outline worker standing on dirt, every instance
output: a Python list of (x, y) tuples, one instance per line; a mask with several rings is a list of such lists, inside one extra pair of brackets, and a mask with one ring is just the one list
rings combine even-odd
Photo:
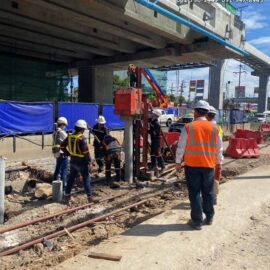
[(71, 156), (70, 163), (70, 174), (65, 191), (65, 200), (68, 202), (70, 199), (71, 195), (70, 195), (75, 179), (78, 174), (81, 174), (86, 194), (89, 202), (94, 202), (91, 189), (89, 172), (91, 165), (91, 159), (87, 143), (87, 138), (83, 135), (87, 127), (87, 123), (83, 120), (78, 120), (75, 124), (75, 129), (74, 133), (68, 135), (61, 145), (61, 148), (64, 153)]
[(92, 132), (95, 136), (94, 142), (93, 142), (95, 158), (98, 166), (98, 173), (101, 173), (103, 170), (104, 166), (104, 162), (103, 162), (105, 154), (104, 147), (102, 143), (104, 136), (109, 134), (109, 130), (105, 127), (106, 122), (105, 118), (101, 115), (100, 115), (97, 120), (97, 124), (93, 126)]
[[(217, 195), (219, 192), (219, 184), (221, 173), (221, 171), (219, 170), (217, 171), (215, 171), (214, 180), (213, 190), (214, 196), (214, 205), (218, 204), (217, 203)], [(208, 112), (206, 117), (208, 121), (212, 122), (213, 124), (217, 124), (215, 120), (215, 118), (217, 113), (216, 109), (212, 106), (209, 107), (209, 112)], [(220, 125), (218, 125), (219, 131), (219, 140), (223, 141), (222, 140), (223, 134), (223, 131)]]
[(161, 167), (161, 168), (163, 171), (165, 167), (163, 158), (161, 154), (161, 145), (160, 147), (161, 141), (161, 127), (159, 122), (158, 119), (161, 115), (161, 113), (159, 111), (155, 110), (152, 113), (152, 118), (149, 125), (150, 127), (149, 131), (151, 139), (151, 170), (157, 170), (157, 164), (158, 162), (158, 166)]
[(61, 143), (67, 138), (67, 134), (65, 130), (64, 130), (68, 123), (67, 119), (64, 117), (59, 117), (56, 122), (57, 127), (56, 128), (55, 132), (53, 134), (53, 144), (52, 151), (56, 160), (56, 165), (54, 173), (54, 180), (57, 180), (59, 176), (60, 175), (62, 183), (63, 189), (65, 189), (67, 176), (68, 174), (68, 158), (60, 148)]
[[(120, 186), (119, 181), (120, 183), (121, 177), (121, 146), (118, 140), (112, 136), (110, 135), (105, 135), (104, 140), (103, 138), (103, 143), (105, 151), (105, 157), (106, 175), (106, 179), (111, 188), (119, 188)], [(111, 174), (111, 167), (112, 163), (114, 164), (115, 172), (116, 176), (114, 181), (112, 181)]]
[(188, 224), (195, 229), (200, 230), (203, 223), (203, 211), (206, 216), (204, 224), (211, 225), (213, 220), (214, 214), (213, 196), (214, 170), (221, 170), (222, 152), (222, 143), (218, 135), (219, 131), (217, 126), (211, 122), (207, 121), (206, 116), (209, 110), (209, 106), (208, 102), (201, 100), (194, 106), (194, 121), (185, 125), (185, 127), (181, 134), (176, 153), (176, 170), (180, 172), (182, 159), (184, 160), (185, 170), (185, 175), (189, 194), (189, 198), (191, 206), (191, 219)]

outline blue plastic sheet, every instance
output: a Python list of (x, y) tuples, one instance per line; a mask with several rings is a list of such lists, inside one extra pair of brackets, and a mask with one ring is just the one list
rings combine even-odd
[(59, 103), (58, 106), (58, 116), (61, 117), (66, 117), (68, 121), (67, 131), (68, 130), (73, 130), (75, 124), (77, 120), (81, 119), (86, 121), (89, 126), (93, 127), (94, 123), (95, 124), (98, 117), (98, 104), (94, 104), (76, 103)]
[(34, 133), (43, 132), (45, 133), (53, 131), (53, 104), (49, 103), (31, 103), (9, 102), (0, 102), (0, 134), (4, 134), (6, 135), (10, 134), (27, 133)]
[(236, 110), (232, 110), (230, 113), (230, 124), (234, 124), (243, 123), (244, 121), (244, 111)]
[(102, 114), (104, 116), (106, 120), (106, 126), (110, 129), (123, 129), (124, 127), (124, 121), (122, 120), (121, 119), (119, 115), (114, 114), (114, 105), (103, 105), (103, 109)]
[(167, 114), (175, 114), (173, 115), (178, 116), (178, 108), (174, 108), (172, 107), (170, 108), (166, 108), (165, 110)]

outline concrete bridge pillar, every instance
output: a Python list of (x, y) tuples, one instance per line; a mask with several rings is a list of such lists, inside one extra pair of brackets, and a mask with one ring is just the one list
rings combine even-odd
[(223, 92), (224, 86), (223, 88), (224, 76), (224, 60), (220, 60), (222, 61), (216, 61), (214, 62), (214, 66), (210, 67), (209, 74), (209, 88), (208, 99), (209, 103), (217, 109), (222, 109), (223, 107)]
[(81, 67), (79, 70), (79, 97), (78, 95), (79, 102), (87, 102), (106, 103), (113, 104), (113, 70), (108, 68)]
[(270, 74), (260, 74), (259, 77), (259, 87), (258, 104), (258, 112), (262, 113), (268, 109), (268, 84), (269, 76)]

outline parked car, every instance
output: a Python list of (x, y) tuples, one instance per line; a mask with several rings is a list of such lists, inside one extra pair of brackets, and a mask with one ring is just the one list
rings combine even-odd
[(266, 114), (264, 113), (257, 113), (255, 116), (255, 121), (259, 123), (266, 123), (268, 120), (268, 118)]
[(157, 111), (161, 113), (161, 116), (159, 117), (159, 121), (161, 125), (165, 124), (168, 127), (174, 122), (176, 121), (176, 118), (174, 114), (170, 114), (166, 113), (166, 111), (162, 109), (154, 109), (154, 111)]
[(176, 122), (174, 123), (173, 123), (169, 126), (168, 131), (169, 132), (177, 132), (181, 133), (185, 126), (185, 123)]

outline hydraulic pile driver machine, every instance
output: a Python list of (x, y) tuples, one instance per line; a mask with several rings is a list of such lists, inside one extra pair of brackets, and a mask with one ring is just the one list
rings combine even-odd
[[(115, 91), (114, 99), (115, 107), (115, 114), (118, 114), (124, 120), (125, 124), (124, 142), (125, 154), (125, 180), (132, 184), (134, 176), (139, 179), (147, 177), (149, 145), (148, 136), (149, 114), (150, 116), (153, 109), (153, 106), (146, 97), (142, 95), (142, 87), (141, 83), (142, 79), (142, 75), (144, 75), (156, 93), (157, 99), (155, 103), (160, 107), (164, 108), (169, 106), (169, 102), (167, 98), (159, 89), (156, 82), (153, 82), (150, 71), (143, 68), (139, 68), (133, 65), (129, 65), (128, 72), (130, 80), (130, 87), (125, 89), (119, 89)], [(175, 158), (174, 154), (163, 133), (161, 130), (161, 135), (166, 146), (167, 152), (173, 162)]]

